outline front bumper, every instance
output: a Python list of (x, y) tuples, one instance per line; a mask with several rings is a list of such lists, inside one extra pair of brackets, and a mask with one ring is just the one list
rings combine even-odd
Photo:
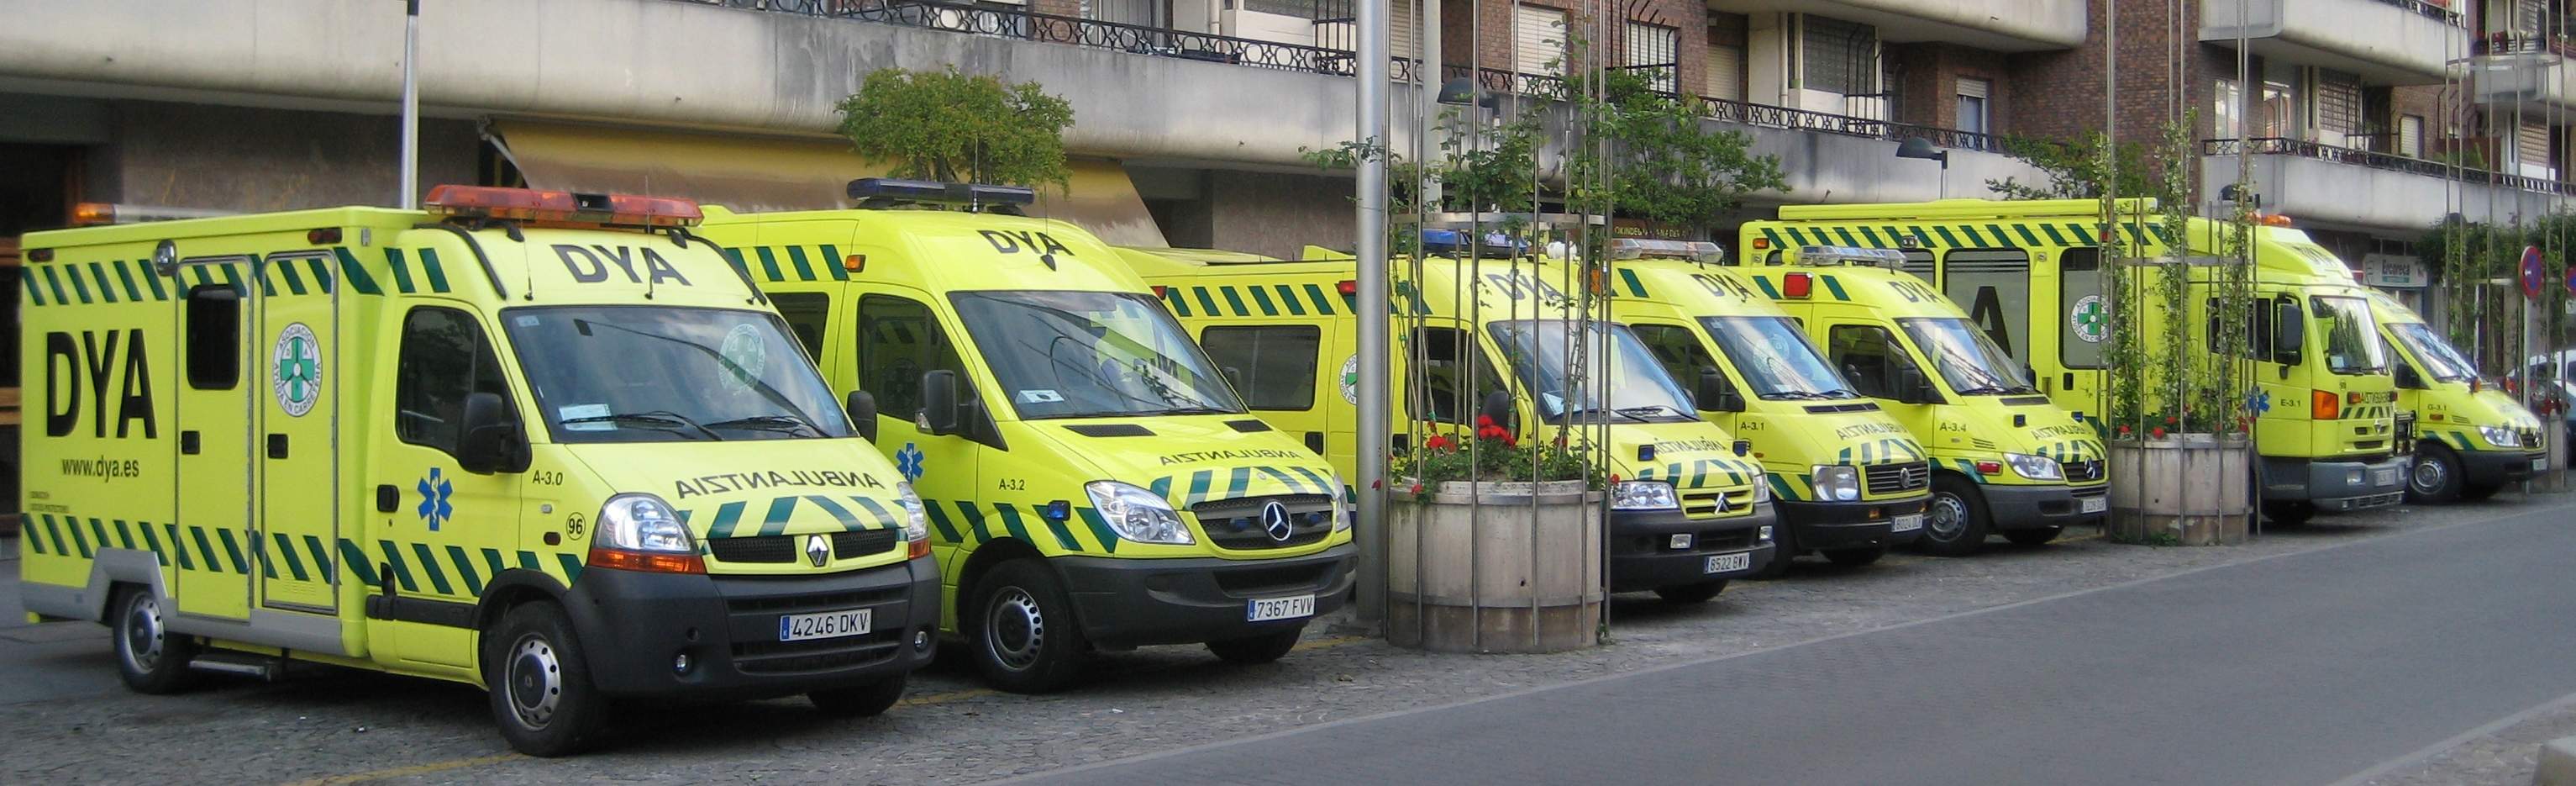
[(1085, 636), (1094, 645), (1114, 649), (1163, 644), (1188, 644), (1251, 637), (1297, 628), (1313, 618), (1247, 622), (1250, 600), (1314, 594), (1317, 617), (1342, 607), (1356, 578), (1352, 560), (1357, 548), (1347, 543), (1311, 555), (1258, 560), (1214, 558), (1130, 559), (1107, 557), (1056, 557), (1049, 560), (1065, 581)]
[(1918, 539), (1923, 531), (1920, 527), (1902, 532), (1892, 532), (1893, 520), (1897, 516), (1923, 513), (1930, 496), (1926, 494), (1901, 499), (1852, 502), (1777, 501), (1782, 518), (1793, 531), (1790, 543), (1800, 551), (1832, 549), (1900, 546)]
[[(1759, 532), (1765, 526), (1776, 526), (1779, 517), (1771, 503), (1757, 504), (1753, 513), (1743, 516), (1705, 519), (1691, 519), (1678, 510), (1648, 511), (1613, 511), (1610, 515), (1610, 591), (1615, 592), (1640, 591), (1742, 577), (1760, 571), (1776, 557), (1774, 543), (1760, 539)], [(1741, 569), (1713, 572), (1706, 570), (1713, 555), (1748, 553), (1748, 564)], [(1688, 546), (1673, 548), (1673, 535), (1689, 534)]]
[(1993, 528), (1997, 530), (2033, 529), (2096, 524), (2107, 516), (2107, 505), (2093, 513), (2081, 513), (2083, 501), (2089, 499), (2107, 499), (2108, 484), (2097, 483), (2088, 486), (1983, 484), (1975, 487), (1982, 493)]
[(2526, 452), (2481, 450), (2457, 452), (2461, 462), (2462, 480), (2469, 485), (2495, 486), (2532, 477), (2536, 474), (2535, 462), (2547, 462), (2547, 451), (2532, 451)]
[(2393, 455), (2373, 461), (2318, 461), (2300, 458), (2261, 457), (2264, 474), (2262, 498), (2266, 501), (2307, 501), (2324, 511), (2346, 511), (2394, 505), (2402, 502), (2411, 456)]
[[(565, 600), (588, 661), (593, 682), (602, 693), (623, 696), (680, 696), (718, 700), (767, 698), (867, 684), (929, 664), (936, 647), (940, 591), (936, 562), (922, 557), (891, 565), (816, 576), (770, 577), (651, 573), (606, 569), (583, 570)], [(782, 615), (870, 608), (871, 634), (789, 642), (778, 641)], [(689, 654), (694, 664), (686, 673), (673, 668), (678, 654)], [(926, 646), (913, 646), (922, 635)]]

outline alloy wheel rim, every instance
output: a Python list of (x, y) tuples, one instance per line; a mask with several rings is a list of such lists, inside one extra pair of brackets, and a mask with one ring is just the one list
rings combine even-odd
[(1937, 540), (1948, 541), (1960, 536), (1964, 532), (1967, 515), (1967, 507), (1964, 501), (1955, 495), (1947, 493), (1936, 493), (1929, 506), (1926, 525), (1927, 535)]
[(2416, 460), (2410, 476), (2411, 485), (2418, 494), (2428, 495), (2436, 492), (2448, 483), (2448, 468), (2440, 461), (2430, 457), (2423, 457)]
[(541, 730), (547, 726), (558, 709), (562, 687), (561, 664), (554, 648), (542, 636), (530, 635), (523, 638), (513, 647), (505, 680), (514, 714), (522, 725), (532, 730)]
[(146, 594), (138, 595), (127, 611), (123, 635), (125, 655), (129, 666), (140, 672), (151, 672), (158, 667), (164, 653), (165, 631), (157, 600)]
[(1043, 612), (1032, 595), (1018, 587), (1006, 587), (993, 599), (986, 623), (987, 647), (1001, 664), (1013, 670), (1024, 670), (1036, 662), (1045, 640), (1045, 621)]

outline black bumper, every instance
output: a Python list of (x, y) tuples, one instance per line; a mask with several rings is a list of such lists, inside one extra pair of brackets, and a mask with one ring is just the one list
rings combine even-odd
[(2460, 458), (2463, 481), (2469, 485), (2494, 486), (2529, 478), (2536, 474), (2533, 468), (2533, 461), (2546, 461), (2546, 451), (2515, 452), (2501, 451), (2464, 451), (2455, 453)]
[(2107, 503), (2100, 512), (2081, 513), (2083, 499), (2107, 499), (2107, 483), (2098, 483), (2090, 486), (1981, 484), (1976, 487), (1983, 495), (1992, 526), (1997, 530), (2030, 529), (2097, 524), (2107, 516)]
[(1892, 500), (1852, 502), (1775, 501), (1781, 512), (1781, 518), (1793, 530), (1791, 542), (1800, 551), (1849, 548), (1892, 547), (1912, 542), (1921, 536), (1921, 527), (1902, 532), (1892, 531), (1894, 517), (1923, 513), (1930, 496), (1926, 495)]
[[(1610, 515), (1610, 592), (1632, 592), (1736, 578), (1755, 573), (1773, 561), (1776, 549), (1772, 542), (1760, 538), (1760, 529), (1778, 524), (1777, 511), (1768, 503), (1757, 505), (1750, 515), (1692, 520), (1680, 511), (1613, 511)], [(1714, 572), (1707, 571), (1712, 555), (1748, 553), (1748, 562), (1743, 568)], [(1689, 535), (1687, 546), (1674, 547), (1674, 535)]]
[[(922, 557), (897, 564), (818, 576), (771, 577), (649, 573), (607, 569), (584, 570), (565, 599), (598, 689), (609, 695), (690, 697), (717, 700), (769, 698), (872, 683), (929, 664), (936, 646), (940, 591), (936, 562)], [(870, 608), (872, 633), (845, 637), (789, 642), (778, 641), (781, 615)], [(694, 663), (686, 673), (675, 670), (676, 656), (686, 653)], [(914, 647), (915, 636), (926, 633), (929, 647)]]
[(1355, 580), (1352, 561), (1356, 546), (1343, 544), (1312, 555), (1262, 560), (1211, 558), (1165, 559), (1129, 559), (1098, 557), (1056, 557), (1049, 560), (1064, 580), (1086, 638), (1095, 645), (1113, 649), (1139, 646), (1198, 643), (1263, 635), (1303, 626), (1311, 617), (1253, 623), (1247, 621), (1250, 600), (1314, 594), (1317, 617), (1342, 607)]

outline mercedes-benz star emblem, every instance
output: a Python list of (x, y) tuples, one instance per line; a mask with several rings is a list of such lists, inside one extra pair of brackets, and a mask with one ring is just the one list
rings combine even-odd
[(1266, 532), (1273, 540), (1284, 543), (1291, 539), (1294, 533), (1293, 525), (1284, 505), (1276, 501), (1271, 501), (1264, 506), (1261, 515), (1261, 522)]
[(822, 534), (812, 534), (808, 538), (805, 548), (805, 552), (811, 564), (816, 567), (820, 567), (826, 564), (831, 558), (831, 550), (828, 538)]

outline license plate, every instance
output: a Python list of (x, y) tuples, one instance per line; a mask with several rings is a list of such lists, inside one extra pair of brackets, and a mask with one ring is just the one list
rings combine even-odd
[(2107, 498), (2102, 497), (2079, 498), (2079, 513), (2089, 514), (2107, 511)]
[(1924, 518), (1923, 514), (1908, 514), (1896, 516), (1892, 521), (1892, 532), (1903, 532), (1917, 530), (1923, 526)]
[(2544, 458), (2538, 458), (2531, 461), (2532, 470), (2536, 472), (2546, 471), (2548, 467), (2548, 461)]
[(2398, 471), (2394, 468), (2372, 470), (2372, 483), (2377, 486), (2391, 486), (2397, 484)]
[(833, 638), (869, 634), (872, 630), (872, 609), (846, 610), (781, 616), (779, 620), (779, 641), (791, 641)]
[(1254, 622), (1309, 617), (1315, 613), (1315, 595), (1305, 595), (1281, 598), (1250, 600), (1247, 611), (1247, 621)]
[(1738, 553), (1711, 555), (1706, 558), (1704, 573), (1717, 573), (1748, 570), (1750, 566), (1750, 552), (1740, 552)]

